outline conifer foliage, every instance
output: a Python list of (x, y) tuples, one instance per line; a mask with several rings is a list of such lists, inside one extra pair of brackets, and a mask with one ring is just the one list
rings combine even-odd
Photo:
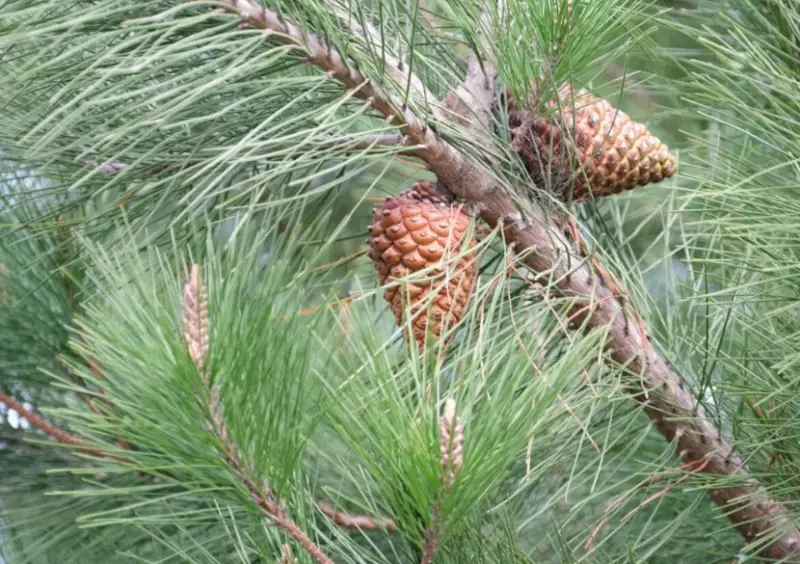
[(800, 12), (788, 0), (649, 3), (638, 0), (75, 0), (8, 0), (0, 11), (0, 220), (0, 560), (9, 564), (139, 562), (269, 563), (800, 562), (798, 494), (800, 250), (799, 229)]

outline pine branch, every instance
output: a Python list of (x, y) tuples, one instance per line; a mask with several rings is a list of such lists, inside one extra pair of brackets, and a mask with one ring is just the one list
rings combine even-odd
[(4, 403), (7, 407), (15, 410), (20, 416), (24, 418), (34, 427), (62, 444), (70, 445), (76, 448), (80, 452), (86, 454), (103, 458), (108, 458), (123, 462), (128, 461), (123, 458), (112, 454), (89, 446), (80, 437), (69, 432), (51, 423), (31, 410), (29, 410), (10, 396), (0, 390), (0, 402)]
[(439, 545), (438, 538), (438, 528), (441, 517), (441, 511), (440, 506), (438, 503), (434, 506), (432, 514), (431, 523), (428, 529), (424, 532), (425, 543), (420, 564), (431, 564), (438, 550)]
[[(660, 433), (670, 442), (675, 441), (678, 455), (685, 462), (708, 474), (738, 478), (742, 484), (714, 488), (709, 491), (710, 497), (723, 511), (749, 544), (760, 544), (762, 556), (800, 562), (800, 530), (789, 520), (785, 505), (772, 499), (757, 479), (751, 476), (744, 459), (734, 454), (733, 448), (687, 389), (682, 379), (653, 347), (646, 332), (630, 331), (631, 326), (642, 322), (638, 311), (624, 308), (616, 296), (615, 285), (601, 269), (591, 268), (598, 260), (588, 261), (582, 242), (563, 232), (548, 217), (526, 224), (509, 196), (500, 192), (485, 172), (468, 165), (469, 172), (456, 177), (462, 182), (447, 185), (455, 195), (478, 205), (481, 217), (492, 227), (502, 225), (504, 238), (520, 254), (523, 261), (534, 273), (546, 273), (563, 295), (580, 299), (585, 304), (574, 306), (572, 317), (577, 324), (585, 323), (589, 328), (608, 328), (608, 345), (612, 358), (640, 380), (643, 386), (635, 392), (635, 399), (640, 402)], [(486, 98), (474, 97), (478, 104), (486, 104)], [(476, 115), (485, 110), (485, 106), (472, 111)], [(487, 79), (493, 75), (489, 68)], [(476, 83), (468, 74), (467, 80)]]
[(3, 402), (7, 407), (15, 410), (20, 416), (24, 418), (33, 426), (61, 443), (76, 446), (82, 444), (78, 437), (54, 425), (42, 417), (26, 408), (10, 396), (0, 390), (0, 402)]
[[(103, 458), (113, 459), (122, 462), (129, 462), (124, 458), (88, 446), (81, 438), (51, 423), (34, 412), (28, 409), (8, 395), (0, 391), (0, 402), (4, 403), (7, 407), (14, 410), (34, 427), (62, 444), (74, 446), (80, 452)], [(397, 532), (397, 525), (393, 520), (387, 517), (375, 517), (338, 511), (330, 504), (320, 501), (315, 504), (319, 510), (341, 528), (352, 530)], [(226, 450), (233, 452), (233, 446), (229, 443)], [(126, 442), (119, 445), (124, 448), (131, 448)], [(227, 438), (227, 432), (223, 430), (221, 434)]]
[[(456, 149), (423, 124), (408, 106), (377, 89), (360, 71), (348, 67), (338, 52), (329, 48), (321, 37), (306, 33), (295, 24), (282, 20), (275, 12), (261, 7), (251, 0), (223, 0), (226, 9), (241, 15), (243, 23), (266, 30), (275, 41), (298, 48), (308, 54), (307, 62), (321, 68), (361, 98), (366, 100), (404, 134), (406, 143), (423, 146), (413, 152), (425, 161), (443, 184), (457, 197), (471, 203), (490, 227), (501, 226), (506, 243), (513, 246), (523, 262), (535, 273), (547, 276), (560, 293), (577, 300), (575, 321), (608, 332), (608, 349), (612, 358), (638, 379), (642, 386), (634, 390), (635, 396), (662, 435), (671, 442), (675, 440), (677, 453), (686, 463), (705, 464), (704, 473), (735, 479), (739, 482), (709, 490), (710, 497), (725, 513), (749, 544), (761, 546), (761, 554), (767, 557), (800, 561), (800, 531), (788, 518), (784, 505), (771, 498), (757, 479), (751, 476), (743, 459), (735, 455), (731, 446), (687, 389), (682, 379), (653, 347), (645, 333), (630, 330), (638, 321), (638, 313), (623, 306), (605, 276), (597, 274), (581, 248), (581, 243), (570, 238), (551, 218), (543, 216), (526, 221), (512, 198), (492, 175), (472, 158)], [(474, 96), (473, 115), (482, 115), (488, 96)], [(483, 85), (487, 91), (493, 71), (488, 71)]]
[(207, 299), (200, 275), (199, 265), (193, 265), (189, 282), (184, 286), (183, 317), (183, 327), (187, 350), (203, 378), (204, 383), (209, 390), (210, 425), (213, 433), (223, 446), (223, 459), (234, 471), (241, 483), (245, 485), (255, 502), (274, 523), (303, 547), (310, 556), (319, 564), (333, 564), (332, 560), (326, 556), (319, 546), (310, 539), (302, 529), (290, 518), (286, 515), (271, 490), (259, 487), (249, 472), (241, 463), (238, 447), (228, 432), (222, 415), (218, 389), (211, 386), (209, 375), (205, 369), (209, 350)]
[[(771, 498), (758, 481), (751, 476), (743, 459), (733, 454), (733, 449), (688, 390), (683, 381), (651, 344), (647, 335), (630, 329), (638, 323), (638, 314), (621, 303), (605, 276), (593, 269), (579, 243), (548, 217), (536, 217), (534, 222), (526, 221), (512, 198), (492, 175), (469, 156), (457, 150), (425, 125), (403, 101), (381, 92), (359, 71), (348, 67), (337, 52), (329, 48), (321, 38), (304, 33), (297, 25), (282, 21), (276, 13), (262, 8), (253, 0), (220, 0), (226, 9), (239, 14), (246, 24), (266, 30), (274, 40), (307, 53), (309, 63), (318, 66), (367, 101), (403, 134), (403, 144), (420, 146), (412, 152), (426, 161), (438, 178), (454, 195), (471, 203), (490, 227), (501, 226), (504, 238), (533, 272), (547, 276), (560, 293), (577, 300), (575, 320), (589, 327), (608, 331), (608, 352), (614, 360), (627, 368), (641, 383), (635, 395), (659, 431), (670, 441), (675, 441), (678, 454), (686, 463), (696, 463), (707, 474), (736, 479), (709, 491), (713, 501), (721, 508), (749, 543), (761, 544), (764, 557), (800, 559), (800, 531), (787, 520), (785, 507)], [(472, 96), (473, 115), (480, 115), (486, 108), (484, 96)], [(473, 83), (477, 67), (470, 62), (468, 82)], [(492, 70), (484, 66), (487, 85)]]
[(235, 472), (240, 481), (244, 484), (258, 505), (275, 524), (302, 546), (311, 557), (319, 564), (333, 564), (332, 560), (326, 556), (319, 546), (310, 539), (302, 529), (289, 517), (284, 512), (271, 490), (259, 487), (240, 462), (239, 451), (228, 432), (222, 417), (217, 389), (213, 387), (211, 391), (210, 408), (212, 429), (224, 448), (224, 459)]

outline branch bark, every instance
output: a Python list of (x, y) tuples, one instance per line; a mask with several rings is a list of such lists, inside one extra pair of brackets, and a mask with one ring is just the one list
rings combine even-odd
[[(390, 122), (396, 125), (410, 144), (421, 145), (414, 153), (424, 160), (442, 183), (457, 197), (473, 204), (482, 219), (492, 227), (501, 226), (506, 243), (512, 245), (526, 266), (535, 273), (547, 276), (560, 293), (577, 300), (575, 320), (591, 328), (602, 328), (608, 332), (607, 348), (612, 358), (627, 369), (641, 385), (634, 393), (654, 425), (667, 440), (675, 443), (678, 455), (687, 463), (704, 464), (703, 471), (708, 474), (728, 478), (727, 485), (711, 489), (708, 494), (750, 544), (766, 557), (800, 562), (800, 531), (789, 519), (785, 506), (772, 498), (759, 482), (749, 472), (745, 461), (733, 453), (733, 448), (695, 400), (680, 377), (654, 348), (645, 333), (629, 330), (638, 323), (636, 312), (624, 307), (604, 275), (596, 273), (579, 245), (544, 213), (527, 222), (512, 198), (496, 178), (472, 158), (453, 147), (424, 124), (399, 100), (383, 92), (359, 71), (348, 66), (337, 52), (329, 48), (320, 37), (305, 33), (295, 24), (282, 20), (275, 12), (263, 8), (251, 0), (220, 0), (226, 9), (239, 15), (245, 24), (263, 29), (278, 42), (296, 47), (307, 55), (307, 62), (317, 66), (368, 102)], [(493, 81), (491, 71), (483, 82), (484, 93), (471, 91), (472, 103), (486, 104)], [(473, 107), (473, 115), (480, 115), (487, 110)], [(475, 65), (470, 61), (471, 74), (475, 75)]]
[(81, 446), (81, 441), (75, 436), (70, 433), (59, 428), (37, 414), (29, 410), (10, 396), (0, 391), (0, 402), (4, 403), (8, 408), (13, 409), (22, 417), (23, 417), (35, 428), (62, 443), (77, 446)]
[(15, 410), (20, 416), (24, 418), (35, 428), (61, 443), (73, 446), (77, 451), (102, 458), (108, 458), (123, 462), (128, 460), (105, 451), (102, 451), (87, 445), (81, 438), (58, 427), (32, 411), (26, 408), (12, 397), (4, 392), (0, 391), (0, 402), (4, 403), (7, 407)]
[(366, 515), (353, 514), (336, 510), (332, 505), (326, 502), (318, 501), (316, 503), (317, 509), (329, 518), (338, 526), (344, 529), (366, 531), (378, 531), (393, 532), (397, 531), (397, 525), (391, 518), (385, 517), (374, 517)]
[(224, 450), (223, 460), (236, 472), (238, 478), (247, 488), (254, 500), (266, 515), (281, 529), (298, 543), (313, 559), (318, 564), (335, 564), (322, 550), (291, 518), (286, 515), (271, 490), (259, 487), (240, 462), (237, 447), (228, 433), (221, 413), (217, 391), (214, 387), (210, 392), (211, 402), (210, 409), (212, 430), (223, 446)]
[[(522, 257), (524, 264), (537, 274), (545, 274), (563, 296), (576, 298), (574, 322), (608, 330), (608, 350), (615, 361), (626, 368), (639, 385), (634, 397), (640, 403), (658, 431), (669, 441), (674, 443), (679, 457), (688, 464), (698, 464), (706, 474), (734, 478), (729, 485), (710, 489), (709, 495), (751, 546), (765, 557), (800, 563), (800, 531), (789, 517), (785, 506), (772, 498), (756, 478), (750, 474), (744, 459), (734, 453), (733, 448), (692, 395), (682, 379), (656, 350), (645, 333), (630, 329), (640, 324), (638, 312), (623, 305), (614, 289), (615, 285), (600, 271), (593, 269), (582, 248), (580, 241), (575, 241), (545, 215), (527, 223), (517, 211), (514, 201), (498, 187), (487, 173), (465, 158), (458, 164), (442, 162), (440, 157), (429, 163), (456, 196), (476, 204), (482, 218), (492, 227), (502, 225), (504, 238)], [(437, 157), (446, 151), (439, 150)]]

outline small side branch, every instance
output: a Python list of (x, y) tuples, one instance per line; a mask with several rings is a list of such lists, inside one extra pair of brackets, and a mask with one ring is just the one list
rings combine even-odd
[(7, 407), (16, 411), (19, 415), (27, 420), (32, 426), (54, 439), (60, 443), (72, 446), (78, 451), (82, 453), (103, 458), (109, 458), (122, 462), (126, 462), (126, 459), (87, 445), (81, 438), (69, 432), (54, 425), (36, 413), (26, 408), (12, 397), (4, 392), (0, 391), (0, 402), (4, 403)]
[(16, 411), (20, 416), (25, 418), (33, 427), (41, 431), (61, 443), (76, 446), (80, 446), (82, 442), (78, 437), (56, 426), (37, 414), (26, 408), (10, 396), (0, 390), (0, 402), (4, 403), (7, 407)]
[(212, 389), (210, 405), (212, 430), (223, 446), (223, 458), (235, 472), (238, 478), (247, 488), (255, 502), (274, 523), (293, 539), (319, 564), (333, 564), (332, 560), (326, 556), (320, 547), (290, 518), (286, 515), (271, 490), (260, 488), (241, 463), (238, 449), (228, 433), (222, 418), (217, 389)]
[[(12, 397), (0, 391), (0, 401), (9, 408), (14, 410), (34, 427), (60, 443), (73, 446), (80, 452), (103, 458), (113, 459), (125, 463), (127, 459), (90, 447), (79, 437), (51, 423), (34, 412), (26, 408)], [(317, 508), (338, 526), (344, 529), (368, 531), (377, 531), (394, 532), (398, 530), (395, 522), (390, 518), (354, 514), (338, 511), (328, 503), (320, 501), (316, 503)], [(241, 470), (237, 460), (231, 459), (232, 466), (237, 472)], [(232, 444), (228, 443), (226, 447), (226, 454), (235, 452)], [(264, 504), (260, 499), (265, 497), (268, 493), (263, 492), (259, 494), (259, 506)], [(129, 448), (126, 442), (122, 447)], [(224, 437), (228, 433), (223, 433)]]
[(393, 532), (397, 531), (397, 525), (391, 518), (385, 517), (374, 517), (367, 515), (361, 515), (348, 513), (336, 510), (332, 505), (326, 502), (317, 501), (316, 505), (318, 509), (338, 526), (344, 529), (364, 531), (378, 531)]
[(206, 368), (210, 345), (208, 326), (208, 315), (207, 300), (198, 265), (193, 265), (189, 281), (184, 287), (183, 304), (183, 331), (186, 349), (202, 377), (209, 394), (209, 427), (223, 447), (222, 458), (235, 473), (240, 482), (247, 488), (253, 499), (271, 521), (297, 542), (319, 564), (333, 564), (332, 560), (326, 556), (319, 546), (291, 519), (285, 513), (271, 490), (260, 487), (253, 478), (250, 471), (242, 464), (237, 446), (228, 432), (222, 413), (218, 389), (212, 386)]
[[(473, 54), (469, 60), (464, 81), (448, 94), (443, 103), (444, 107), (455, 114), (456, 121), (478, 133), (485, 134), (491, 130), (491, 116), (495, 85), (498, 73), (488, 60), (481, 61), (477, 54)], [(490, 11), (486, 10), (481, 16), (477, 33), (478, 42), (482, 49), (484, 57), (489, 57), (490, 47), (486, 38), (486, 30), (490, 25), (492, 20)]]

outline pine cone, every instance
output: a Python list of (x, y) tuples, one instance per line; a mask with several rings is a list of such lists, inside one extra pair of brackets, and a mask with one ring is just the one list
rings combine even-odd
[(384, 284), (393, 280), (405, 279), (414, 273), (429, 269), (412, 279), (386, 289), (384, 296), (391, 307), (398, 325), (405, 326), (405, 311), (410, 308), (413, 337), (422, 351), (428, 338), (439, 340), (444, 333), (456, 325), (464, 314), (470, 298), (477, 269), (474, 248), (476, 241), (473, 235), (466, 241), (470, 218), (450, 202), (446, 196), (429, 183), (420, 183), (395, 198), (387, 198), (382, 207), (374, 209), (374, 222), (370, 227), (369, 256), (375, 265), (380, 283)]
[(567, 86), (559, 94), (559, 102), (552, 101), (547, 105), (556, 113), (551, 117), (545, 118), (510, 105), (509, 115), (514, 149), (520, 152), (526, 167), (535, 182), (541, 186), (552, 186), (560, 196), (567, 197), (572, 182), (572, 199), (577, 200), (585, 199), (591, 194), (596, 197), (611, 195), (642, 185), (659, 182), (675, 174), (677, 166), (667, 147), (656, 137), (652, 136), (644, 125), (634, 121), (625, 113), (616, 109), (606, 100), (598, 99), (583, 89), (573, 99), (571, 87)]

